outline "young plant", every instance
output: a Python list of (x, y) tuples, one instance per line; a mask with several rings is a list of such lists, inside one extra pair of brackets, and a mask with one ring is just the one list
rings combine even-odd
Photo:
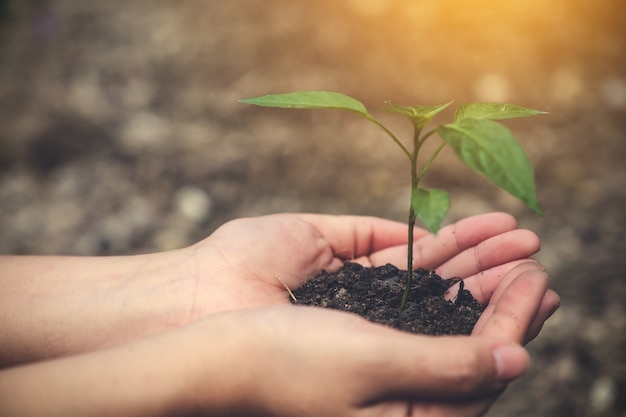
[[(449, 193), (440, 189), (426, 189), (420, 186), (421, 181), (435, 159), (447, 144), (451, 146), (459, 158), (468, 166), (523, 202), (531, 209), (540, 214), (541, 210), (537, 202), (532, 166), (525, 152), (510, 130), (496, 120), (529, 116), (546, 113), (541, 111), (511, 104), (485, 103), (470, 103), (460, 105), (456, 110), (452, 123), (442, 124), (424, 133), (424, 129), (435, 116), (449, 106), (452, 102), (436, 106), (403, 106), (387, 103), (386, 113), (405, 117), (412, 123), (414, 130), (412, 146), (408, 148), (384, 125), (369, 113), (363, 104), (354, 98), (340, 93), (323, 91), (310, 91), (268, 95), (241, 100), (245, 103), (268, 107), (307, 109), (326, 109), (352, 112), (377, 125), (392, 139), (409, 161), (410, 165), (411, 185), (410, 207), (408, 221), (408, 252), (406, 286), (400, 309), (404, 310), (411, 285), (413, 266), (413, 230), (418, 217), (431, 233), (437, 233), (450, 205)], [(420, 167), (418, 158), (422, 147), (436, 132), (442, 142)]]

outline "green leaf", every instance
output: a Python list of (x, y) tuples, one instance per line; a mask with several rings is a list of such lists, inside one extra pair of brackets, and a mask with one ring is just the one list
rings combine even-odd
[(450, 206), (450, 199), (449, 195), (446, 191), (439, 189), (428, 189), (414, 188), (411, 194), (411, 207), (416, 216), (424, 223), (429, 231), (433, 233), (437, 233), (441, 226), (443, 220)]
[(416, 125), (421, 128), (429, 122), (439, 113), (451, 104), (452, 100), (446, 104), (434, 106), (405, 106), (395, 105), (388, 102), (388, 106), (384, 109), (387, 113), (404, 116), (411, 120)]
[(512, 104), (494, 103), (467, 103), (459, 106), (455, 113), (454, 122), (458, 122), (465, 119), (481, 119), (497, 120), (513, 118), (525, 117), (542, 114), (548, 114), (546, 112)]
[(540, 214), (541, 210), (537, 202), (532, 165), (524, 150), (510, 131), (500, 123), (489, 120), (464, 119), (458, 122), (440, 126), (438, 130), (439, 135), (453, 148), (460, 159), (470, 167), (483, 175), (497, 185), (522, 201), (534, 211)]
[(273, 94), (240, 100), (240, 102), (268, 107), (304, 109), (317, 109), (342, 110), (355, 113), (375, 124), (386, 132), (399, 147), (408, 158), (412, 157), (406, 148), (391, 131), (370, 114), (361, 102), (349, 96), (340, 93), (324, 91), (302, 91), (279, 94)]
[(302, 91), (279, 94), (273, 94), (241, 100), (240, 102), (268, 107), (306, 109), (325, 109), (350, 111), (361, 115), (369, 119), (373, 119), (361, 102), (349, 96), (340, 93), (324, 91)]

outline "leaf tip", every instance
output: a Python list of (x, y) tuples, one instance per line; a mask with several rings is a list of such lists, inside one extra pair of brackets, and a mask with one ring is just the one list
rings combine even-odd
[(536, 214), (542, 217), (544, 216), (544, 213), (540, 206), (536, 203), (535, 203), (531, 208)]

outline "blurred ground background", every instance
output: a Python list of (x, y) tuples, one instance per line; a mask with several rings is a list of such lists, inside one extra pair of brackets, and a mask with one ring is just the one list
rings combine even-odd
[[(315, 89), (335, 90), (354, 95), (400, 135), (411, 133), (404, 121), (377, 113), (387, 99), (405, 105), (483, 100), (511, 102), (550, 111), (550, 115), (506, 122), (527, 149), (536, 169), (539, 199), (546, 215), (540, 218), (457, 163), (450, 151), (444, 152), (428, 179), (429, 185), (451, 189), (453, 206), (447, 221), (492, 210), (509, 211), (542, 237), (543, 248), (537, 258), (547, 266), (564, 305), (530, 348), (534, 359), (531, 371), (508, 390), (489, 416), (626, 416), (626, 281), (624, 263), (626, 213), (626, 7), (620, 0), (528, 0), (524, 2), (427, 0), (319, 0), (308, 2), (283, 0), (179, 1), (150, 0), (91, 2), (76, 0), (0, 1), (0, 253), (103, 255), (136, 253), (181, 247), (202, 238), (222, 223), (236, 217), (290, 211), (369, 214), (405, 221), (408, 197), (408, 169), (402, 155), (381, 132), (351, 114), (260, 109), (238, 103), (238, 99), (273, 92)], [(446, 112), (439, 121), (446, 122), (453, 112)]]

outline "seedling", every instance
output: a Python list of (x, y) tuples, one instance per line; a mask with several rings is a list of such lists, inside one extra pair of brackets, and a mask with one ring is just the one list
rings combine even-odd
[[(384, 110), (390, 114), (406, 117), (414, 127), (412, 146), (408, 147), (397, 138), (395, 134), (368, 112), (366, 108), (360, 101), (341, 93), (322, 91), (310, 91), (268, 95), (242, 100), (242, 102), (261, 106), (283, 108), (340, 110), (354, 113), (377, 125), (391, 138), (410, 162), (411, 190), (408, 224), (408, 252), (406, 286), (400, 309), (404, 309), (409, 293), (413, 268), (413, 233), (416, 219), (420, 219), (429, 231), (437, 233), (450, 206), (450, 197), (446, 190), (420, 187), (420, 182), (436, 158), (447, 144), (451, 146), (462, 162), (520, 200), (536, 213), (541, 214), (541, 210), (537, 202), (532, 165), (524, 150), (509, 129), (495, 120), (546, 114), (545, 112), (511, 104), (487, 103), (470, 103), (460, 105), (456, 110), (452, 123), (442, 124), (424, 133), (424, 129), (436, 115), (449, 106), (452, 102), (436, 106), (402, 106), (388, 103)], [(418, 156), (425, 142), (436, 133), (440, 137), (439, 145), (420, 167)]]

